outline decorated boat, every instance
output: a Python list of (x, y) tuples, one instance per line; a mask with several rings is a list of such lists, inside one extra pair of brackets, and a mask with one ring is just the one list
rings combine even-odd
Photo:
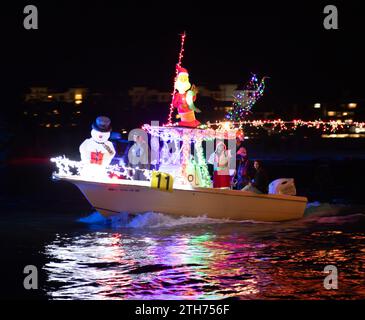
[[(245, 115), (262, 94), (264, 87), (264, 78), (260, 83), (254, 74), (251, 80), (249, 90), (236, 92), (234, 96), (236, 104), (227, 117), (228, 121), (216, 125), (202, 124), (196, 119), (195, 113), (200, 111), (194, 104), (197, 93), (195, 86), (190, 84), (188, 71), (181, 64), (185, 34), (183, 34), (172, 95), (172, 100), (167, 123), (163, 125), (152, 122), (130, 132), (128, 139), (135, 142), (128, 152), (128, 161), (113, 161), (116, 152), (113, 145), (109, 140), (112, 122), (106, 117), (98, 117), (92, 126), (91, 137), (83, 142), (80, 147), (81, 161), (72, 161), (64, 157), (52, 158), (58, 169), (52, 174), (55, 180), (69, 182), (77, 186), (93, 207), (103, 215), (108, 216), (124, 212), (134, 214), (152, 211), (181, 216), (204, 216), (216, 218), (239, 220), (280, 221), (302, 218), (308, 198), (297, 196), (293, 190), (282, 192), (285, 188), (276, 188), (279, 192), (264, 193), (253, 187), (240, 190), (233, 190), (234, 178), (236, 172), (236, 140), (241, 129), (232, 122)], [(180, 122), (172, 122), (173, 114), (176, 109)], [(208, 167), (208, 162), (213, 165), (213, 174)], [(290, 185), (287, 180), (282, 183)]]
[[(157, 144), (153, 140), (159, 141), (155, 156), (154, 163), (160, 164), (154, 169), (146, 169), (120, 164), (110, 165), (100, 170), (98, 163), (90, 164), (80, 161), (72, 161), (62, 157), (51, 159), (56, 163), (58, 171), (53, 174), (53, 179), (70, 182), (77, 186), (93, 207), (102, 214), (106, 216), (115, 215), (122, 212), (133, 214), (153, 211), (181, 216), (207, 216), (213, 218), (240, 220), (279, 221), (297, 219), (303, 216), (307, 201), (305, 197), (281, 194), (258, 194), (253, 192), (223, 188), (213, 188), (205, 153), (208, 153), (210, 148), (214, 150), (215, 139), (236, 142), (232, 138), (236, 136), (236, 130), (228, 130), (199, 129), (176, 127), (156, 127), (145, 125), (142, 131), (150, 138), (152, 146)], [(155, 152), (151, 147), (151, 158)]]
[(77, 177), (54, 175), (54, 179), (70, 182), (77, 186), (90, 203), (97, 211), (106, 216), (116, 215), (121, 212), (127, 212), (133, 214), (153, 211), (181, 216), (205, 216), (213, 218), (238, 220), (279, 221), (298, 219), (302, 217), (308, 200), (304, 197), (284, 195), (258, 194), (243, 191), (205, 188), (192, 188), (181, 186), (175, 186), (173, 192), (163, 192), (150, 187), (150, 182), (121, 180), (117, 182), (103, 181), (93, 181)]

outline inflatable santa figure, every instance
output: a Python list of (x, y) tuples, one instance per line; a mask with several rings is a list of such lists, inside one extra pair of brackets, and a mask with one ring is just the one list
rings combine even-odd
[(90, 176), (98, 176), (106, 174), (105, 169), (110, 163), (116, 153), (113, 144), (108, 140), (110, 136), (111, 128), (111, 122), (109, 118), (104, 116), (99, 116), (92, 125), (91, 138), (87, 139), (81, 144), (79, 149), (81, 157), (81, 160), (84, 164), (84, 168), (80, 174), (86, 174)]
[(194, 85), (190, 85), (188, 71), (184, 68), (178, 66), (178, 73), (175, 81), (174, 88), (178, 91), (174, 93), (173, 102), (172, 100), (173, 107), (177, 108), (180, 119), (180, 126), (192, 127), (196, 127), (201, 123), (195, 119), (195, 112), (200, 112), (200, 110), (194, 106), (194, 102), (196, 98), (197, 90)]

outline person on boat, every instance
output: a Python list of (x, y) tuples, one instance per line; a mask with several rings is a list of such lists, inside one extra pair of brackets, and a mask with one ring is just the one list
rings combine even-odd
[(189, 79), (189, 75), (187, 69), (177, 66), (177, 76), (175, 82), (174, 87), (177, 92), (174, 93), (172, 104), (178, 111), (178, 116), (181, 120), (179, 123), (180, 126), (192, 127), (194, 128), (201, 124), (195, 117), (195, 112), (202, 112), (197, 108), (195, 107), (194, 102), (196, 100), (197, 90), (196, 86), (190, 84)]
[(248, 158), (247, 151), (243, 144), (243, 135), (239, 134), (236, 138), (236, 166), (234, 178), (234, 189), (239, 190), (240, 190), (248, 184), (250, 180), (249, 174), (250, 162)]
[(133, 170), (132, 178), (135, 180), (148, 180), (144, 174), (144, 169), (149, 169), (149, 165), (148, 148), (147, 142), (144, 140), (142, 135), (134, 135), (134, 143), (128, 151), (128, 155), (129, 165)]
[(229, 189), (231, 186), (231, 178), (229, 172), (229, 164), (231, 156), (229, 151), (223, 142), (219, 142), (216, 147), (215, 152), (211, 156), (208, 162), (214, 165), (213, 188), (218, 188)]
[(244, 187), (250, 182), (251, 178), (250, 170), (251, 168), (251, 163), (248, 158), (246, 149), (244, 149), (245, 154), (240, 156), (242, 157), (239, 160), (239, 164), (238, 164), (236, 176), (237, 176), (236, 188), (234, 189), (240, 190)]
[(254, 160), (254, 167), (256, 171), (254, 177), (248, 184), (248, 185), (243, 188), (242, 191), (248, 191), (260, 194), (264, 194), (268, 192), (268, 186), (269, 182), (268, 177), (264, 168), (263, 167), (262, 162), (258, 160)]

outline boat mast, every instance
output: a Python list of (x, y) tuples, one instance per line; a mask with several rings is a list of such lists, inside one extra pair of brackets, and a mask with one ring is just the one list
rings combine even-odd
[[(178, 58), (178, 62), (175, 68), (175, 73), (174, 84), (175, 82), (178, 74), (178, 70), (181, 66), (182, 58), (183, 58), (184, 46), (186, 34), (185, 30), (180, 36), (181, 36), (180, 50)], [(173, 102), (175, 94), (175, 88), (173, 85), (172, 99), (170, 104), (170, 108), (167, 125), (172, 125), (172, 116), (174, 108), (173, 106)]]

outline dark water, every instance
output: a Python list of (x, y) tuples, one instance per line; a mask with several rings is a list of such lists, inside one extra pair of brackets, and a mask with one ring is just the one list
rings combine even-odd
[[(105, 219), (93, 211), (74, 186), (64, 183), (55, 183), (49, 180), (50, 167), (42, 165), (23, 166), (19, 165), (2, 169), (0, 230), (1, 236), (1, 262), (2, 274), (6, 275), (2, 282), (1, 299), (219, 299), (231, 297), (242, 299), (365, 299), (365, 207), (360, 205), (313, 203), (301, 220), (282, 223), (260, 223), (252, 221), (234, 222), (203, 217), (193, 218), (177, 218), (157, 213), (145, 213), (132, 218), (123, 213), (111, 219)], [(23, 288), (23, 269), (25, 265), (36, 265), (39, 271), (39, 290), (28, 291)], [(326, 274), (322, 271), (326, 265), (334, 265), (339, 269), (338, 290), (326, 290), (322, 284)]]

